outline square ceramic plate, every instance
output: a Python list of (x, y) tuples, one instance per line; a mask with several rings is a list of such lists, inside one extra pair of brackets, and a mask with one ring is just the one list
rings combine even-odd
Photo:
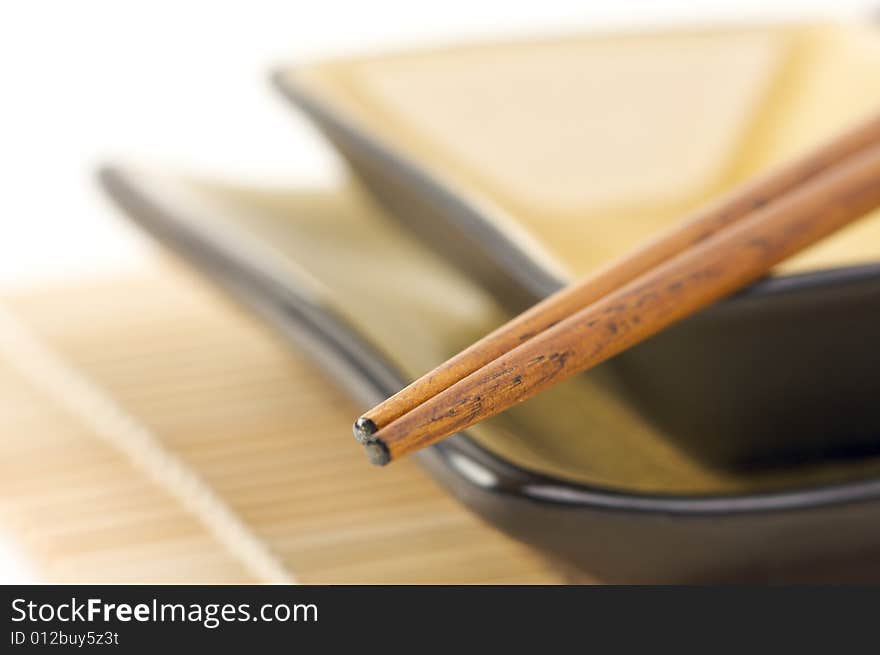
[[(610, 582), (659, 582), (734, 579), (839, 579), (854, 567), (860, 581), (870, 574), (870, 556), (880, 545), (878, 460), (868, 458), (752, 472), (718, 470), (676, 448), (665, 435), (629, 409), (599, 378), (584, 377), (570, 381), (516, 409), (420, 453), (422, 464), (456, 497), (493, 524), (556, 559)], [(312, 354), (366, 403), (374, 402), (508, 316), (492, 294), (405, 232), (358, 189), (324, 192), (247, 190), (195, 182), (147, 170), (119, 166), (101, 174), (104, 186), (130, 217)]]
[[(819, 25), (595, 36), (528, 42), (500, 43), (334, 61), (280, 72), (275, 80), (285, 94), (314, 119), (386, 207), (407, 227), (514, 308), (521, 308), (622, 252), (725, 189), (815, 144), (880, 108), (880, 29), (872, 25)], [(777, 465), (813, 458), (858, 457), (880, 449), (880, 352), (873, 343), (880, 328), (880, 219), (878, 212), (785, 263), (776, 274), (613, 359), (604, 370), (641, 415), (701, 458), (710, 458), (719, 466)]]

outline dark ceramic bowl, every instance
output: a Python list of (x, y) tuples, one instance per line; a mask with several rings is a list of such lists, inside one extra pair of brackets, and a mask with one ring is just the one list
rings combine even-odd
[[(766, 466), (833, 457), (855, 457), (880, 451), (880, 353), (875, 341), (880, 332), (880, 262), (864, 265), (768, 278), (670, 328), (611, 360), (606, 367), (637, 410), (697, 456), (724, 467)], [(567, 283), (507, 233), (476, 203), (464, 198), (385, 141), (360, 129), (356, 122), (298, 82), (296, 74), (281, 73), (274, 78), (278, 88), (319, 126), (368, 186), (399, 219), (461, 268), (490, 288), (513, 309), (523, 309)]]
[[(877, 574), (869, 563), (880, 559), (880, 481), (876, 474), (840, 474), (840, 482), (793, 484), (774, 492), (709, 494), (652, 493), (580, 483), (520, 467), (461, 433), (419, 454), (423, 466), (455, 497), (492, 524), (578, 573), (585, 572), (607, 582), (684, 582), (730, 580), (865, 580)], [(222, 219), (221, 204), (206, 202), (172, 180), (118, 168), (102, 172), (102, 185), (134, 221), (195, 265), (317, 359), (367, 406), (387, 396), (407, 381), (350, 324), (315, 294), (311, 281)], [(767, 282), (736, 298), (723, 303), (628, 359), (628, 366), (660, 366), (667, 350), (689, 344), (696, 329), (717, 343), (732, 337), (721, 325), (732, 319), (748, 323), (757, 311), (763, 321), (781, 305), (782, 323), (795, 312), (808, 313), (804, 293), (813, 307), (818, 288), (830, 302), (850, 303), (856, 307), (878, 289), (875, 269)], [(757, 335), (733, 331), (740, 348), (761, 346), (770, 358), (778, 355)], [(701, 363), (694, 374), (712, 379), (712, 366)], [(858, 360), (854, 346), (851, 365), (869, 375), (871, 369)], [(809, 338), (801, 334), (789, 349), (810, 347)], [(698, 397), (707, 397), (713, 390), (701, 387)], [(780, 335), (772, 343), (784, 343)]]

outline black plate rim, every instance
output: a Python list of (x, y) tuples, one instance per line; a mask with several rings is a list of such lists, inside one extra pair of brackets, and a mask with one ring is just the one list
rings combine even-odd
[[(254, 268), (244, 254), (224, 250), (198, 232), (190, 230), (185, 220), (161, 205), (140, 187), (137, 174), (128, 173), (124, 166), (106, 166), (98, 172), (99, 183), (126, 215), (166, 246), (195, 265), (235, 299), (256, 312), (283, 336), (301, 346), (304, 338), (321, 365), (331, 364), (331, 373), (345, 370), (345, 383), (358, 382), (359, 390), (348, 389), (362, 402), (373, 403), (393, 393), (404, 384), (403, 377), (339, 315), (316, 301), (307, 284), (293, 278), (278, 280), (264, 269)], [(518, 466), (483, 448), (464, 431), (418, 454), (429, 469), (440, 467), (463, 482), (484, 491), (552, 505), (607, 511), (717, 518), (728, 515), (767, 513), (809, 509), (832, 505), (880, 501), (880, 477), (770, 492), (703, 495), (641, 493), (618, 490), (556, 478)]]

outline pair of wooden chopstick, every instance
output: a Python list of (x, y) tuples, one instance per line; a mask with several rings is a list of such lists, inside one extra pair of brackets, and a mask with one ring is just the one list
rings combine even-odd
[(862, 216), (880, 204), (880, 115), (768, 175), (747, 183), (629, 253), (532, 307), (363, 415), (355, 423), (354, 432), (374, 464), (386, 464), (504, 410), (568, 378), (594, 366), (764, 275), (774, 265)]

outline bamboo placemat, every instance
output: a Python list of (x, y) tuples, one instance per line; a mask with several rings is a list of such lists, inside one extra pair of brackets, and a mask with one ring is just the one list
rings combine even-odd
[(163, 264), (148, 272), (42, 290), (2, 299), (10, 315), (0, 328), (0, 411), (0, 523), (18, 540), (48, 581), (229, 583), (295, 580), (307, 583), (554, 583), (562, 579), (544, 560), (479, 521), (439, 489), (413, 461), (380, 470), (368, 466), (350, 438), (350, 420), (360, 411), (320, 370), (188, 271)]

